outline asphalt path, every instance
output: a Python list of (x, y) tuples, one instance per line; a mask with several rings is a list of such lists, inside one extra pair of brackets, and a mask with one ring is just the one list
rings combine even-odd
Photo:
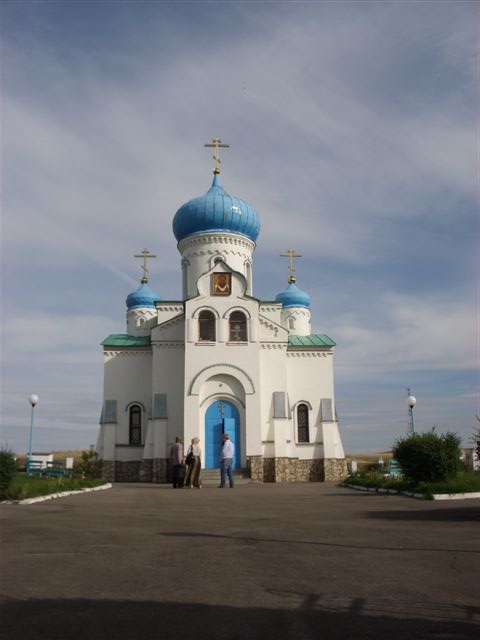
[(111, 489), (29, 505), (1, 505), (1, 615), (0, 632), (3, 638), (19, 640), (95, 639), (136, 640), (206, 638), (232, 640), (364, 638), (457, 640), (480, 637), (479, 578), (480, 574), (479, 501), (431, 502), (404, 497), (363, 493), (326, 483), (286, 485), (244, 485), (231, 489), (174, 490), (164, 485), (116, 484)]

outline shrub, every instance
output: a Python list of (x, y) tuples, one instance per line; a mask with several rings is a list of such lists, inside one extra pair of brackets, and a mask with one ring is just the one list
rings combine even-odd
[(439, 436), (433, 430), (423, 434), (414, 434), (396, 441), (393, 451), (394, 457), (399, 463), (405, 476), (416, 482), (439, 482), (449, 480), (455, 477), (460, 467), (460, 438), (455, 434), (448, 432)]
[(74, 473), (85, 478), (100, 478), (102, 477), (104, 462), (98, 455), (93, 446), (92, 446), (86, 451), (82, 451), (81, 458), (81, 462), (76, 463), (74, 466)]
[(15, 457), (12, 451), (1, 448), (0, 451), (0, 495), (2, 498), (5, 494), (6, 490), (15, 476), (17, 470), (16, 465)]

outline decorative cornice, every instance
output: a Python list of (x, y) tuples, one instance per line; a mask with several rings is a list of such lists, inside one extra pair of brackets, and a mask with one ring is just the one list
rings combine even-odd
[(156, 316), (156, 310), (153, 308), (139, 307), (135, 307), (131, 309), (127, 309), (127, 317), (133, 315), (138, 316), (148, 316), (152, 318)]
[(206, 233), (198, 234), (182, 239), (178, 244), (178, 250), (182, 253), (187, 249), (193, 247), (197, 247), (212, 244), (225, 244), (237, 246), (247, 249), (250, 253), (254, 251), (256, 243), (246, 237), (230, 233), (216, 233)]
[(180, 349), (184, 348), (185, 345), (183, 341), (181, 342), (175, 341), (177, 342), (169, 341), (171, 342), (164, 341), (166, 342), (153, 342), (152, 345), (155, 349), (163, 348), (164, 349)]
[(104, 351), (104, 357), (127, 356), (131, 357), (134, 356), (143, 356), (147, 355), (148, 356), (152, 355), (151, 347), (147, 349), (139, 349), (117, 350), (112, 350)]
[(286, 350), (287, 346), (287, 345), (283, 343), (273, 342), (265, 343), (267, 342), (261, 342), (260, 345), (261, 349), (277, 349)]
[(274, 332), (275, 337), (277, 336), (279, 332), (280, 326), (275, 324), (272, 322), (261, 316), (259, 316), (259, 321), (261, 325)]
[(281, 308), (281, 303), (280, 303), (276, 306), (267, 306), (262, 303), (260, 303), (260, 310), (263, 312), (272, 313), (277, 312), (282, 309)]
[(291, 316), (304, 316), (310, 319), (311, 315), (311, 314), (310, 310), (303, 308), (290, 308), (292, 307), (285, 309), (284, 312), (287, 318)]
[(158, 313), (171, 312), (183, 313), (183, 304), (174, 304), (176, 303), (165, 305), (161, 305), (161, 302), (159, 305), (158, 303), (156, 308)]
[[(194, 251), (183, 256), (189, 259), (194, 257), (215, 256), (219, 255), (217, 251), (207, 250), (203, 250), (199, 251)], [(247, 262), (250, 258), (250, 254), (240, 251), (227, 250), (223, 249), (221, 255), (226, 256), (238, 256), (242, 257)]]
[(326, 357), (333, 354), (328, 352), (317, 350), (319, 351), (293, 351), (287, 350), (287, 357)]

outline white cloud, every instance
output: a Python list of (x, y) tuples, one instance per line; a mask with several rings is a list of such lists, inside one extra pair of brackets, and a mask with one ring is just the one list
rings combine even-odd
[(475, 330), (473, 318), (473, 305), (461, 300), (456, 302), (447, 297), (429, 298), (388, 293), (381, 296), (370, 309), (370, 313), (376, 317), (376, 327), (367, 324), (353, 312), (339, 318), (335, 330), (336, 339), (342, 346), (337, 357), (337, 375), (351, 380), (360, 375), (364, 379), (380, 379), (386, 373), (416, 370), (463, 370), (472, 369), (476, 367), (475, 342)]

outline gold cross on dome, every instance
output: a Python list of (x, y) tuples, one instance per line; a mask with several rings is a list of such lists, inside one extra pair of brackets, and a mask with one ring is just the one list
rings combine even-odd
[(221, 143), (221, 140), (218, 138), (213, 138), (212, 143), (204, 144), (204, 147), (214, 148), (213, 158), (215, 162), (214, 173), (219, 175), (220, 171), (220, 167), (221, 161), (219, 157), (218, 152), (219, 148), (229, 148), (230, 145), (228, 144)]
[(141, 284), (146, 284), (148, 281), (148, 275), (147, 260), (151, 258), (156, 258), (156, 255), (150, 253), (148, 249), (145, 248), (140, 254), (135, 254), (134, 257), (137, 258), (143, 258), (143, 265), (140, 265), (144, 273), (141, 279)]
[(303, 256), (301, 254), (297, 254), (296, 255), (295, 250), (289, 249), (284, 253), (280, 254), (281, 257), (288, 257), (289, 259), (289, 269), (290, 273), (294, 272), (295, 270), (293, 264), (293, 258), (298, 258)]

